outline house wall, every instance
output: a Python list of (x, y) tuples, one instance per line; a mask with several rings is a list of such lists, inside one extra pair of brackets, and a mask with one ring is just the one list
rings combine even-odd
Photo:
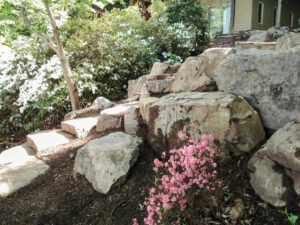
[(237, 32), (243, 30), (250, 30), (252, 26), (252, 5), (253, 1), (251, 0), (236, 0), (235, 5), (235, 9), (234, 28), (234, 32)]
[[(278, 4), (277, 0), (253, 0), (252, 11), (252, 29), (255, 30), (263, 30), (267, 29), (273, 26), (274, 8), (277, 8)], [(299, 27), (298, 22), (297, 22), (300, 17), (300, 1), (296, 0), (287, 0), (287, 2), (283, 2), (282, 6), (281, 21), (281, 26), (288, 26), (288, 23), (289, 13), (292, 12), (294, 13), (293, 28)], [(259, 24), (258, 21), (258, 4), (260, 1), (264, 3), (264, 5), (263, 24)]]
[(293, 27), (291, 28), (298, 28), (300, 27), (298, 23), (298, 21), (300, 17), (300, 1), (298, 0), (288, 0), (288, 2), (287, 4), (283, 4), (282, 13), (281, 22), (281, 26), (288, 26), (289, 13), (292, 12), (294, 13)]
[(226, 5), (230, 5), (231, 4), (231, 0), (203, 0), (205, 1), (201, 1), (201, 6), (206, 10), (207, 10), (211, 7)]

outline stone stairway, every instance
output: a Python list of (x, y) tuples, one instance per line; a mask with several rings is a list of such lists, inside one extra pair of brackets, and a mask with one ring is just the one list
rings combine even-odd
[[(116, 104), (102, 97), (98, 97), (90, 107), (72, 112), (64, 118), (68, 119), (61, 122), (61, 129), (49, 130), (35, 132), (27, 135), (27, 142), (18, 146), (3, 151), (0, 155), (0, 197), (5, 197), (15, 191), (27, 185), (38, 176), (46, 172), (50, 168), (47, 164), (47, 160), (49, 156), (62, 152), (68, 149), (73, 149), (81, 147), (93, 139), (96, 135), (92, 134), (107, 133), (115, 131), (125, 131), (125, 126), (132, 134), (137, 132), (140, 123), (132, 121), (138, 118), (132, 115), (134, 114), (132, 110), (138, 109), (138, 102), (129, 102), (121, 104)], [(127, 112), (131, 113), (126, 116)]]

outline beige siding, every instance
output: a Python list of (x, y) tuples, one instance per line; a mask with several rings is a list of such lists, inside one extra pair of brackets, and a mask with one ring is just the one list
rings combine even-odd
[[(274, 8), (278, 7), (277, 6), (277, 0), (265, 0), (261, 1), (257, 0), (253, 0), (252, 13), (252, 29), (255, 30), (264, 30), (269, 28), (273, 26), (273, 18)], [(263, 2), (264, 3), (263, 18), (263, 23), (261, 24), (258, 23), (258, 8), (259, 2)]]
[(236, 32), (243, 30), (249, 30), (251, 29), (252, 17), (252, 0), (236, 0), (235, 7), (234, 29), (235, 33)]
[(206, 10), (207, 10), (211, 7), (226, 5), (230, 5), (231, 4), (231, 0), (203, 0), (205, 1), (201, 1), (201, 6)]
[[(253, 9), (252, 18), (252, 28), (253, 30), (258, 29), (267, 29), (273, 26), (274, 8), (277, 8), (278, 2), (277, 0), (263, 0), (264, 4), (263, 24), (258, 24), (258, 6), (259, 0), (253, 0), (253, 6), (252, 11)], [(293, 26), (294, 28), (299, 27), (297, 22), (300, 17), (300, 1), (296, 0), (289, 0), (286, 2), (283, 1), (282, 7), (281, 26), (288, 26), (288, 23), (289, 13), (293, 12), (294, 14)]]

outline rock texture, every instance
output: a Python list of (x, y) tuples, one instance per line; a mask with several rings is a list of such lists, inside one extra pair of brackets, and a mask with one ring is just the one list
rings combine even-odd
[(26, 144), (24, 144), (19, 146), (6, 150), (0, 154), (0, 197), (5, 197), (17, 190), (27, 185), (34, 179), (38, 176), (44, 173), (48, 169), (48, 165), (34, 156), (34, 151)]
[(111, 188), (124, 182), (129, 171), (136, 161), (139, 155), (139, 149), (142, 143), (142, 139), (122, 132), (116, 132), (101, 138), (93, 140), (79, 150), (76, 157), (75, 162), (74, 170), (79, 173), (85, 176), (89, 182), (93, 185), (94, 189), (100, 193), (107, 194)]
[(47, 131), (43, 131), (34, 133), (27, 135), (27, 139), (29, 146), (35, 150), (39, 154), (53, 150), (55, 150), (55, 148), (58, 148), (63, 145), (66, 144), (70, 143), (71, 141), (75, 139), (73, 135), (63, 132), (65, 131), (59, 130), (45, 130)]
[(175, 75), (175, 80), (172, 86), (171, 91), (177, 93), (177, 92), (196, 91), (212, 91), (216, 90), (215, 82), (210, 78), (214, 73), (214, 71), (218, 64), (227, 56), (232, 52), (232, 48), (213, 48), (207, 50), (202, 54), (196, 57), (190, 57), (186, 59), (179, 69)]
[(282, 166), (286, 168), (300, 173), (300, 124), (296, 124), (295, 122), (290, 122), (273, 134), (266, 144), (264, 149), (260, 150), (260, 153), (265, 155)]
[(115, 105), (115, 103), (110, 101), (107, 99), (103, 97), (98, 97), (93, 103), (90, 107), (74, 111), (71, 112), (66, 114), (64, 118), (64, 120), (72, 120), (72, 119), (88, 117), (93, 116), (98, 114), (103, 110), (107, 108), (111, 107)]
[(120, 104), (108, 109), (104, 110), (101, 112), (99, 117), (98, 118), (97, 127), (97, 131), (102, 132), (108, 131), (111, 130), (120, 130), (124, 129), (124, 116), (125, 114), (131, 107), (138, 108), (138, 102), (129, 102), (131, 103)]
[(231, 93), (245, 97), (250, 104), (258, 111), (265, 127), (276, 130), (283, 126), (288, 122), (294, 119), (300, 110), (300, 73), (300, 48), (295, 48), (283, 51), (279, 51), (245, 50), (239, 53), (228, 55), (218, 66), (214, 74), (214, 79), (216, 82), (219, 90)]
[(275, 170), (275, 163), (267, 157), (262, 156), (259, 154), (255, 154), (249, 162), (249, 168), (254, 172), (250, 174), (250, 182), (256, 193), (265, 201), (275, 206), (279, 206), (280, 207), (285, 206), (285, 202), (282, 198), (282, 196), (286, 190), (286, 187), (283, 186), (283, 175)]
[(285, 36), (282, 37), (277, 40), (276, 50), (285, 50), (298, 47), (299, 49), (300, 45), (300, 33), (294, 33), (296, 34), (292, 34)]
[(150, 123), (149, 122), (150, 114), (150, 109), (152, 104), (156, 102), (159, 98), (155, 97), (145, 96), (146, 97), (141, 97), (139, 101), (140, 112), (142, 117), (146, 124)]
[(236, 42), (236, 48), (237, 52), (238, 52), (249, 49), (264, 50), (270, 50), (272, 51), (276, 49), (276, 42)]
[(88, 117), (86, 118), (82, 118), (71, 120), (61, 122), (61, 129), (76, 136), (78, 138), (84, 138), (88, 136), (88, 135), (92, 130), (92, 129), (96, 127), (97, 123), (97, 117)]
[(194, 124), (191, 128), (191, 135), (198, 139), (201, 134), (212, 134), (219, 144), (218, 149), (221, 151), (229, 150), (236, 154), (243, 152), (248, 152), (264, 139), (265, 135), (262, 125), (257, 113), (242, 97), (238, 97), (228, 93), (218, 92), (185, 92), (177, 94), (170, 94), (159, 99), (151, 105), (150, 112), (150, 119), (148, 120), (149, 130), (149, 140), (155, 149), (163, 146), (167, 146), (171, 147), (176, 145), (178, 132), (186, 127), (190, 123)]
[(166, 73), (169, 68), (169, 65), (168, 64), (159, 62), (155, 62), (152, 67), (151, 71), (149, 75), (158, 75)]
[(125, 133), (130, 134), (137, 135), (140, 133), (142, 126), (142, 117), (141, 117), (139, 108), (135, 107), (131, 107), (125, 112), (124, 117), (124, 127)]
[[(267, 142), (264, 147), (259, 150), (251, 159), (248, 164), (249, 169), (253, 172), (250, 173), (251, 180), (251, 184), (257, 194), (264, 200), (275, 206), (284, 206), (291, 201), (297, 201), (296, 193), (300, 194), (300, 140), (300, 125), (295, 121), (288, 123), (282, 128), (277, 131)], [(294, 182), (288, 182), (290, 177)]]

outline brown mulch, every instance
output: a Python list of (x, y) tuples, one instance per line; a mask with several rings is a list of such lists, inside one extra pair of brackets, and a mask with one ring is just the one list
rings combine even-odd
[[(126, 183), (111, 190), (107, 196), (103, 195), (95, 191), (90, 183), (82, 176), (74, 177), (73, 170), (74, 161), (77, 149), (68, 151), (55, 156), (48, 161), (50, 168), (45, 174), (38, 177), (29, 185), (23, 188), (4, 199), (0, 199), (0, 225), (26, 224), (33, 225), (44, 225), (48, 224), (59, 225), (66, 225), (70, 224), (75, 225), (97, 225), (121, 225), (132, 224), (132, 219), (137, 217), (140, 222), (146, 214), (145, 210), (142, 205), (148, 189), (153, 183), (153, 178), (152, 163), (155, 156), (152, 150), (149, 146), (145, 146), (138, 161), (130, 174)], [(289, 223), (286, 217), (282, 212), (285, 209), (279, 209), (271, 206), (263, 202), (254, 192), (249, 182), (247, 165), (250, 155), (245, 155), (240, 157), (225, 160), (219, 162), (219, 174), (224, 183), (222, 197), (218, 206), (214, 211), (199, 216), (198, 220), (194, 220), (193, 224), (236, 224), (269, 225), (269, 224), (284, 225)], [(235, 223), (228, 218), (228, 210), (233, 205), (235, 198), (241, 198), (246, 208), (245, 214), (240, 220)]]

